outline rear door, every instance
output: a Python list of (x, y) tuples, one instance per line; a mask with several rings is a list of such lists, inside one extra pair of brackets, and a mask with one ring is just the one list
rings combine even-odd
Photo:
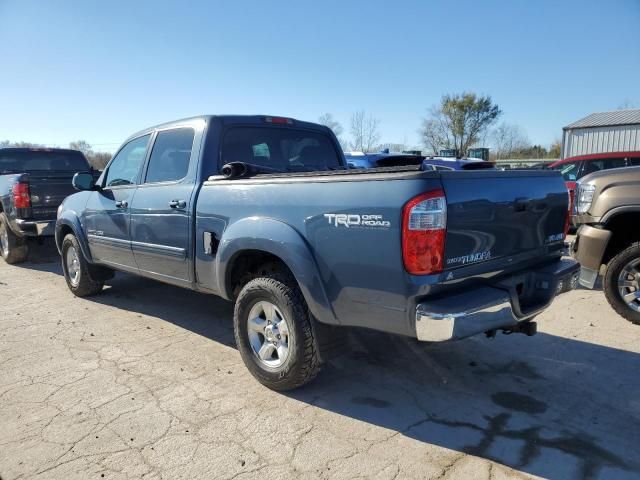
[(94, 259), (104, 263), (113, 265), (126, 270), (137, 270), (131, 247), (130, 234), (130, 206), (132, 202), (140, 179), (140, 175), (147, 153), (147, 149), (151, 134), (146, 134), (132, 140), (123, 146), (110, 163), (103, 174), (101, 182), (102, 189), (91, 193), (84, 212), (84, 222), (90, 249)]
[(536, 171), (515, 171), (507, 172), (476, 171), (472, 172), (442, 172), (442, 180), (447, 200), (447, 225), (445, 259), (445, 270), (499, 258), (507, 258), (526, 253), (544, 253), (550, 248), (560, 248), (563, 244), (565, 223), (568, 211), (568, 193), (561, 176), (554, 172)]
[(170, 283), (185, 284), (191, 282), (190, 269), (192, 197), (197, 174), (196, 161), (198, 154), (193, 148), (197, 133), (193, 127), (177, 127), (158, 131), (155, 139), (144, 175), (131, 206), (131, 242), (135, 260), (140, 270)]

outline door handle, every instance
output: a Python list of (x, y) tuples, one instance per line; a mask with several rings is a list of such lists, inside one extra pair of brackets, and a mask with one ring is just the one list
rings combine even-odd
[(115, 202), (115, 206), (118, 208), (127, 208), (128, 206), (128, 202), (125, 200), (121, 200), (123, 201), (117, 201)]
[(169, 202), (169, 207), (176, 209), (182, 209), (186, 207), (186, 201), (182, 200), (173, 200)]

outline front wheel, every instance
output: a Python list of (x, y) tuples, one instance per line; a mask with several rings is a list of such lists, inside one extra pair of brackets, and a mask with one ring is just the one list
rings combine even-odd
[(615, 256), (610, 262), (607, 268), (604, 278), (604, 290), (606, 298), (615, 311), (623, 317), (635, 324), (640, 324), (640, 243), (635, 243)]
[(62, 265), (66, 283), (73, 294), (79, 297), (83, 297), (93, 295), (101, 291), (105, 283), (95, 279), (91, 276), (89, 265), (82, 254), (78, 241), (73, 234), (67, 234), (63, 240), (61, 252), (62, 252)]
[(246, 366), (254, 377), (261, 383), (271, 389), (281, 391), (294, 389), (311, 381), (319, 373), (321, 362), (317, 344), (311, 324), (312, 320), (301, 292), (293, 279), (283, 278), (261, 277), (249, 281), (242, 289), (237, 299), (234, 312), (234, 330), (237, 347)]
[(25, 239), (17, 236), (11, 229), (9, 226), (8, 220), (5, 213), (0, 213), (0, 254), (7, 264), (16, 264), (25, 261), (28, 255), (28, 248)]

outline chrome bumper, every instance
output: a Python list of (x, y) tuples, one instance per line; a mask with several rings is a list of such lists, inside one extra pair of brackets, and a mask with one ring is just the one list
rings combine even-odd
[[(461, 338), (492, 329), (515, 324), (518, 320), (514, 314), (508, 293), (499, 289), (488, 287), (484, 287), (465, 294), (449, 297), (443, 301), (419, 304), (416, 309), (416, 333), (419, 341), (438, 342)], [(469, 301), (470, 297), (476, 300), (472, 305)], [(465, 308), (458, 308), (463, 304)]]
[[(557, 294), (566, 292), (576, 287), (579, 273), (579, 264), (573, 260), (563, 259), (554, 264), (503, 280), (496, 286), (484, 286), (471, 289), (431, 301), (427, 298), (416, 306), (415, 315), (416, 338), (421, 341), (438, 342), (465, 338), (479, 333), (501, 329), (512, 329), (520, 323), (530, 321), (549, 306)], [(519, 286), (529, 294), (527, 309), (522, 306), (517, 291)]]
[(19, 233), (24, 236), (53, 236), (55, 233), (55, 220), (43, 221), (30, 220), (16, 219), (15, 223)]

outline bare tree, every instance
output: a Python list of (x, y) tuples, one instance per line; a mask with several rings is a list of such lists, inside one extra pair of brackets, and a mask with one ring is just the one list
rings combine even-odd
[(110, 160), (112, 156), (111, 154), (104, 152), (95, 152), (92, 147), (89, 143), (83, 140), (77, 140), (69, 144), (69, 148), (81, 151), (85, 156), (89, 162), (92, 167), (98, 170), (102, 170)]
[(517, 125), (503, 122), (494, 130), (492, 135), (493, 141), (494, 151), (497, 159), (513, 158), (518, 153), (530, 147), (530, 142), (525, 132)]
[(319, 123), (328, 127), (331, 129), (337, 138), (343, 150), (347, 148), (348, 144), (344, 137), (343, 138), (344, 129), (338, 121), (334, 119), (332, 114), (326, 113), (319, 117), (318, 121)]
[(373, 150), (378, 144), (381, 136), (379, 130), (379, 120), (370, 115), (367, 115), (365, 111), (358, 111), (353, 114), (351, 118), (351, 127), (350, 129), (352, 137), (351, 149), (358, 151), (369, 152)]
[(627, 99), (624, 100), (618, 105), (617, 110), (619, 110), (634, 109), (639, 108), (640, 104), (631, 100), (627, 98)]
[(478, 96), (474, 93), (466, 92), (461, 94), (444, 95), (439, 105), (433, 106), (429, 111), (428, 117), (424, 119), (421, 131), (421, 136), (426, 147), (432, 149), (436, 154), (441, 148), (454, 149), (461, 154), (465, 154), (467, 150), (481, 139), (484, 134), (502, 113), (498, 105), (494, 104), (490, 96)]
[(89, 156), (87, 158), (92, 167), (98, 170), (103, 170), (112, 157), (111, 153), (101, 152), (91, 152), (93, 153)]
[(35, 143), (29, 142), (20, 141), (18, 142), (14, 142), (7, 140), (2, 140), (4, 141), (0, 141), (0, 148), (12, 147), (23, 148), (38, 147), (42, 147), (43, 145)]
[(89, 155), (93, 153), (92, 147), (89, 143), (84, 140), (78, 140), (69, 143), (69, 148), (72, 149), (81, 151), (84, 155), (88, 157)]

